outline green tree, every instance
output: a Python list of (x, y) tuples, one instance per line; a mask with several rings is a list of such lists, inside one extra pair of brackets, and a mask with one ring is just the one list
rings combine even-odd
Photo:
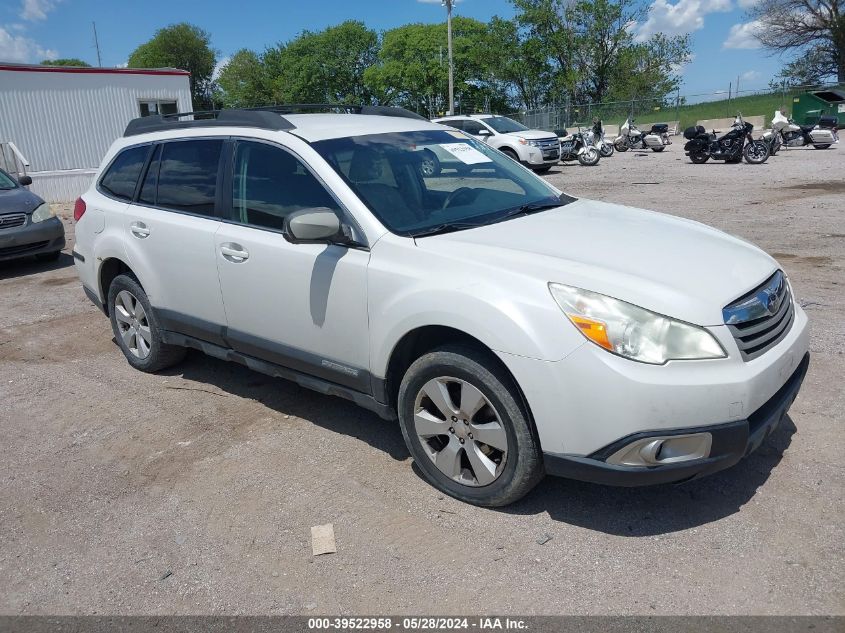
[[(380, 103), (400, 105), (432, 116), (448, 109), (448, 61), (446, 24), (409, 24), (384, 32), (377, 64), (365, 72), (365, 81), (371, 93)], [(490, 58), (497, 50), (484, 50), (489, 43), (487, 25), (471, 18), (457, 17), (453, 19), (453, 51), (456, 106), (465, 111), (505, 107), (507, 101), (505, 92), (491, 70)]]
[(212, 76), (216, 61), (216, 51), (210, 46), (210, 34), (199, 27), (186, 23), (179, 23), (158, 30), (152, 39), (136, 48), (129, 57), (128, 64), (129, 68), (146, 68), (169, 67), (190, 71), (190, 85), (195, 108), (209, 107), (211, 100)]
[(690, 57), (689, 36), (669, 36), (657, 34), (641, 41), (636, 40), (631, 26), (647, 17), (648, 6), (639, 0), (512, 0), (517, 12), (516, 20), (524, 27), (523, 41), (536, 40), (552, 65), (549, 101), (601, 102), (610, 99), (652, 98), (661, 99), (678, 87), (677, 71)]
[(216, 82), (215, 91), (215, 103), (220, 103), (226, 107), (249, 107), (265, 105), (273, 103), (272, 92), (262, 59), (254, 52), (246, 49), (242, 49), (235, 53), (221, 70)]
[(348, 21), (318, 32), (304, 31), (290, 42), (268, 49), (261, 58), (272, 99), (280, 103), (342, 103), (365, 104), (373, 100), (364, 80), (365, 71), (377, 61), (379, 43), (377, 34), (358, 21)]
[(61, 59), (49, 60), (44, 60), (39, 64), (49, 66), (59, 66), (82, 67), (90, 67), (90, 64), (78, 58), (59, 58)]

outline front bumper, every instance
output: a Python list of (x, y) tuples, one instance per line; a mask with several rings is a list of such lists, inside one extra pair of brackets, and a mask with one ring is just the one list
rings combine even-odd
[(543, 150), (534, 146), (527, 146), (527, 159), (523, 162), (528, 166), (545, 166), (554, 165), (558, 163), (560, 159), (560, 147)]
[[(719, 425), (681, 429), (640, 432), (617, 441), (599, 450), (587, 457), (582, 457), (544, 453), (544, 463), (548, 474), (589, 482), (620, 486), (637, 486), (679, 482), (701, 477), (733, 466), (760, 446), (766, 437), (770, 435), (786, 415), (800, 389), (809, 365), (809, 353), (806, 353), (796, 369), (783, 386), (767, 401), (746, 419)], [(609, 464), (605, 460), (625, 446), (639, 439), (654, 436), (680, 435), (689, 433), (711, 433), (712, 444), (708, 457), (684, 462), (644, 467), (624, 466)]]
[(28, 217), (25, 225), (16, 228), (0, 230), (0, 261), (44, 253), (60, 251), (65, 245), (64, 227), (60, 219), (55, 216), (38, 223), (32, 223), (30, 218)]

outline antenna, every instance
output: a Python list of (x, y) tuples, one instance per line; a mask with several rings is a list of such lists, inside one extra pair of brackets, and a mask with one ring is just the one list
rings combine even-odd
[(92, 21), (94, 40), (97, 57), (98, 67), (102, 67), (100, 49), (99, 45), (97, 32), (96, 27), (96, 23)]

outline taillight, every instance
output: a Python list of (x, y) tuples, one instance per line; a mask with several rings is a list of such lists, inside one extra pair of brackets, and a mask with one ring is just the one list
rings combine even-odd
[(81, 197), (76, 200), (74, 207), (73, 217), (75, 222), (78, 222), (85, 212), (86, 210), (86, 203)]

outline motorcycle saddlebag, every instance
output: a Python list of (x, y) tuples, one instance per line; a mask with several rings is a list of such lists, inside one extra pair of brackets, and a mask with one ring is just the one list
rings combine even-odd
[(814, 144), (833, 144), (836, 140), (831, 129), (814, 129), (809, 132)]
[(703, 126), (697, 125), (686, 128), (683, 134), (686, 139), (691, 140), (695, 138), (700, 135), (706, 134), (706, 131)]
[(690, 140), (685, 144), (684, 149), (687, 152), (703, 150), (708, 147), (708, 140), (701, 138), (695, 138)]
[(838, 117), (834, 115), (824, 115), (819, 118), (818, 127), (826, 129), (834, 129), (838, 127)]
[(661, 135), (659, 134), (667, 133), (669, 128), (668, 124), (664, 123), (654, 123), (651, 129), (651, 133)]

